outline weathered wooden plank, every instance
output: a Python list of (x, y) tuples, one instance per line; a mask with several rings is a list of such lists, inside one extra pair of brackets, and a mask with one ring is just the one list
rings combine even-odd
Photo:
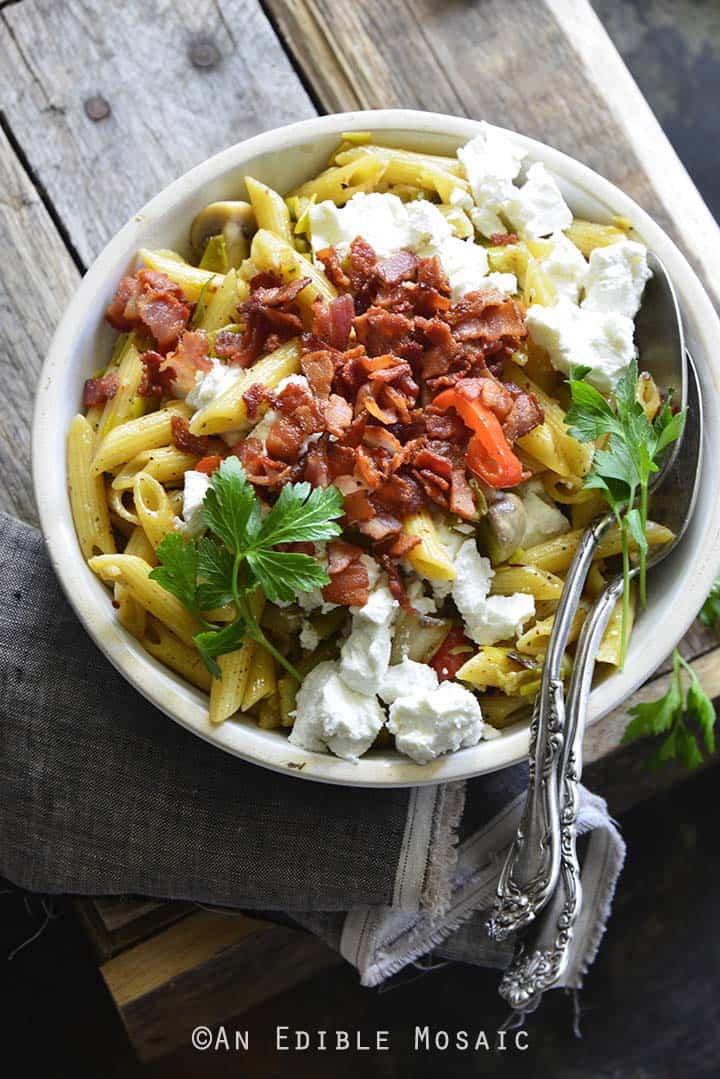
[(190, 915), (162, 933), (106, 962), (100, 969), (132, 1043), (141, 1060), (159, 1056), (180, 1044), (186, 1045), (189, 1034), (197, 1024), (211, 1026), (230, 1016), (237, 1016), (324, 970), (342, 964), (340, 956), (314, 937), (304, 932), (237, 914), (223, 914), (205, 911)]
[(5, 115), (32, 168), (53, 203), (82, 260), (88, 264), (104, 244), (141, 205), (174, 178), (217, 151), (254, 133), (315, 114), (309, 99), (256, 0), (128, 0), (110, 5), (100, 0), (76, 0), (71, 4), (58, 4), (50, 0), (25, 0), (0, 11), (0, 99)]
[(482, 118), (541, 139), (589, 164), (629, 193), (671, 233), (699, 269), (716, 299), (720, 299), (720, 231), (587, 0), (514, 0), (486, 0), (481, 4), (438, 4), (430, 0), (376, 0), (371, 4), (358, 4), (351, 0), (266, 0), (270, 10), (305, 75), (327, 110), (409, 106)]
[(36, 379), (54, 328), (79, 279), (79, 275), (37, 191), (28, 178), (4, 133), (0, 130), (0, 249), (3, 253), (3, 267), (0, 276), (0, 472), (0, 509), (33, 523), (37, 520), (30, 477), (30, 428)]

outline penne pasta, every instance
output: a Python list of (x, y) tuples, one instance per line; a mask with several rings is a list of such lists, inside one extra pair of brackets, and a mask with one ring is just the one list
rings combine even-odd
[(194, 469), (197, 459), (195, 455), (183, 452), (170, 445), (142, 451), (123, 465), (110, 484), (114, 490), (123, 491), (132, 488), (138, 472), (143, 471), (165, 485), (182, 484), (185, 472)]
[(146, 472), (139, 472), (135, 478), (133, 489), (135, 511), (139, 521), (153, 549), (157, 548), (167, 534), (177, 530), (179, 522), (166, 492), (162, 485)]
[(491, 593), (499, 595), (511, 595), (520, 592), (532, 595), (538, 600), (555, 600), (560, 598), (563, 588), (563, 580), (554, 574), (532, 565), (526, 566), (502, 566), (496, 570), (491, 587)]
[[(517, 638), (516, 645), (516, 650), (520, 653), (536, 656), (541, 656), (545, 654), (556, 616), (554, 614), (537, 622)], [(581, 600), (570, 627), (567, 643), (572, 645), (577, 639), (589, 609), (589, 603)]]
[(119, 357), (117, 369), (118, 386), (114, 395), (106, 401), (97, 423), (97, 438), (99, 442), (114, 428), (130, 419), (134, 419), (144, 414), (150, 401), (138, 393), (144, 370), (134, 335), (129, 335), (126, 344)]
[(311, 282), (298, 294), (297, 301), (299, 306), (309, 321), (312, 314), (312, 304), (318, 298), (327, 301), (335, 297), (336, 291), (323, 272), (309, 259), (303, 257), (289, 243), (267, 230), (259, 230), (252, 240), (251, 257), (259, 272), (268, 271), (276, 273), (284, 280), (292, 280), (299, 277), (308, 277)]
[(539, 682), (540, 674), (539, 666), (531, 661), (526, 665), (513, 658), (508, 648), (493, 646), (484, 646), (460, 668), (457, 674), (458, 679), (468, 683), (481, 690), (492, 688), (498, 689), (507, 695), (517, 695), (522, 688)]
[(258, 229), (266, 229), (292, 245), (293, 235), (290, 218), (290, 213), (284, 199), (273, 189), (250, 176), (245, 176), (245, 183), (254, 213)]
[(213, 678), (207, 670), (197, 650), (189, 647), (178, 638), (166, 625), (154, 618), (148, 618), (145, 630), (139, 639), (143, 647), (153, 656), (193, 685), (206, 692), (210, 691)]
[(67, 448), (68, 489), (75, 528), (83, 555), (87, 559), (98, 554), (112, 554), (117, 550), (111, 527), (103, 477), (91, 472), (95, 434), (85, 417), (79, 414), (74, 417), (69, 430)]
[[(582, 530), (575, 530), (546, 541), (513, 556), (514, 560), (521, 564), (534, 566), (555, 573), (567, 570), (582, 534)], [(604, 559), (621, 553), (622, 549), (620, 534), (617, 526), (613, 526), (597, 545), (594, 559)], [(649, 546), (668, 543), (674, 536), (668, 528), (648, 520), (646, 534)], [(631, 540), (630, 549), (635, 550), (634, 545)]]
[(441, 202), (448, 203), (454, 190), (469, 191), (469, 185), (460, 175), (461, 164), (456, 159), (440, 157), (375, 145), (366, 145), (350, 149), (336, 156), (336, 162), (340, 167), (367, 160), (376, 160), (384, 166), (382, 177), (387, 184), (411, 184), (437, 194)]
[(223, 276), (191, 265), (183, 260), (176, 252), (165, 250), (157, 250), (141, 249), (138, 254), (144, 265), (151, 269), (163, 274), (181, 287), (185, 296), (192, 301), (197, 300), (205, 287), (210, 295), (222, 286)]
[(565, 422), (565, 413), (561, 406), (530, 379), (523, 369), (512, 363), (507, 365), (503, 376), (506, 381), (513, 382), (527, 392), (534, 393), (543, 409), (545, 422), (518, 440), (518, 446), (562, 477), (581, 477), (586, 475), (592, 465), (593, 449), (592, 443), (581, 443), (568, 434)]
[[(622, 646), (622, 598), (615, 605), (596, 656), (597, 661), (609, 664), (616, 667), (620, 665)], [(632, 587), (630, 593), (628, 636), (632, 631), (636, 605), (636, 589)]]
[(383, 178), (386, 170), (385, 163), (379, 158), (364, 153), (340, 167), (332, 166), (292, 192), (290, 197), (310, 199), (314, 197), (319, 202), (330, 200), (339, 205), (343, 205), (356, 194), (373, 191)]
[(274, 659), (266, 649), (256, 645), (253, 653), (242, 702), (241, 711), (246, 712), (257, 703), (275, 694), (277, 684)]
[(217, 662), (221, 672), (221, 678), (213, 678), (210, 693), (209, 720), (213, 725), (220, 724), (241, 709), (252, 661), (254, 651), (257, 646), (252, 641), (246, 640), (238, 650), (217, 657)]
[(628, 228), (619, 228), (618, 224), (612, 225), (602, 224), (578, 218), (575, 218), (570, 226), (564, 230), (566, 236), (577, 246), (587, 259), (595, 248), (609, 245), (627, 238)]
[(502, 729), (526, 717), (529, 707), (527, 699), (520, 696), (511, 696), (495, 694), (484, 694), (481, 698), (481, 707), (484, 721), (488, 723), (494, 728)]
[(191, 409), (183, 402), (178, 401), (169, 403), (163, 408), (122, 424), (112, 429), (98, 445), (92, 464), (93, 474), (112, 471), (145, 450), (155, 449), (168, 444), (172, 436), (172, 416), (190, 417)]
[(204, 313), (198, 322), (195, 328), (204, 330), (208, 332), (216, 331), (233, 322), (238, 304), (248, 297), (249, 289), (247, 282), (238, 277), (237, 269), (230, 269), (224, 278), (222, 284), (211, 296), (206, 305)]
[(119, 582), (126, 584), (135, 600), (147, 611), (168, 627), (189, 647), (193, 646), (193, 635), (199, 628), (196, 621), (176, 598), (155, 581), (150, 579), (151, 566), (138, 556), (123, 554), (108, 554), (93, 557), (89, 561), (90, 568), (105, 582), (113, 585)]
[(190, 423), (191, 433), (198, 435), (206, 435), (241, 429), (247, 424), (247, 407), (242, 395), (253, 385), (259, 384), (273, 390), (283, 379), (300, 371), (300, 346), (296, 339), (282, 345), (278, 349), (262, 358), (244, 372), (232, 386), (210, 404), (195, 414)]
[(447, 550), (441, 542), (432, 516), (428, 509), (405, 517), (403, 524), (403, 530), (407, 535), (420, 537), (420, 543), (407, 554), (408, 560), (419, 575), (431, 580), (454, 580), (455, 572)]

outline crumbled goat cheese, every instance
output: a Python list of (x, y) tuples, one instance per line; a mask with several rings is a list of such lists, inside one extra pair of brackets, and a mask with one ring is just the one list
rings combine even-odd
[(191, 470), (187, 470), (184, 475), (183, 504), (182, 511), (184, 526), (183, 531), (189, 536), (193, 537), (199, 535), (205, 528), (202, 516), (202, 505), (211, 481), (210, 476), (202, 472)]
[(188, 394), (186, 399), (189, 405), (197, 411), (205, 408), (219, 398), (245, 374), (244, 370), (239, 367), (227, 365), (215, 358), (211, 358), (212, 367), (207, 372), (197, 371), (195, 378), (195, 386)]
[(553, 537), (568, 532), (571, 526), (569, 520), (555, 504), (549, 501), (541, 481), (537, 479), (531, 479), (516, 489), (522, 500), (525, 511), (525, 529), (520, 546), (526, 549)]
[(314, 651), (318, 646), (320, 642), (320, 638), (312, 625), (307, 619), (303, 619), (299, 640), (301, 647), (307, 651)]
[(430, 691), (437, 688), (439, 684), (437, 675), (434, 669), (427, 664), (414, 661), (405, 656), (400, 663), (388, 667), (381, 681), (379, 695), (386, 704), (391, 704), (399, 697), (410, 693)]
[(464, 166), (466, 177), (470, 185), (476, 205), (470, 213), (472, 222), (481, 234), (488, 237), (495, 233), (506, 233), (507, 229), (499, 215), (504, 206), (515, 190), (512, 183), (519, 171), (525, 154), (500, 132), (483, 122), (480, 133), (457, 151), (457, 156)]
[(585, 296), (581, 305), (586, 310), (623, 315), (632, 319), (639, 309), (643, 291), (646, 283), (652, 275), (647, 263), (647, 252), (643, 244), (627, 240), (607, 246), (596, 248), (591, 252), (585, 285)]
[(428, 615), (435, 615), (437, 610), (437, 605), (433, 597), (425, 595), (423, 583), (419, 577), (414, 575), (406, 582), (406, 591), (408, 599), (412, 607), (421, 614)]
[(612, 392), (619, 377), (636, 354), (633, 341), (634, 325), (632, 319), (624, 315), (578, 307), (566, 299), (560, 299), (554, 307), (532, 305), (527, 312), (526, 321), (530, 338), (548, 353), (551, 364), (556, 369), (568, 375), (572, 366), (586, 365), (592, 368), (586, 379), (604, 393)]
[(298, 374), (292, 374), (282, 379), (275, 388), (275, 393), (280, 394), (287, 386), (294, 385), (298, 386), (312, 395), (312, 392), (307, 379), (306, 376)]
[(374, 589), (378, 582), (380, 575), (380, 566), (374, 558), (366, 554), (362, 554), (360, 560), (365, 567), (368, 575), (368, 587), (371, 592)]
[(463, 543), (454, 561), (456, 576), (452, 584), (452, 594), (454, 602), (464, 621), (467, 635), (479, 645), (492, 645), (521, 633), (525, 623), (535, 614), (534, 597), (521, 592), (510, 596), (490, 596), (489, 592), (494, 574), (489, 560), (479, 554), (475, 541), (471, 538)]
[[(338, 604), (325, 602), (320, 588), (297, 594), (295, 602), (307, 613), (318, 610), (322, 613), (326, 613), (336, 608)], [(314, 558), (326, 569), (328, 563), (327, 544), (323, 542), (316, 542)], [(276, 605), (283, 607), (291, 606), (290, 602), (276, 601)]]
[(367, 603), (361, 608), (353, 608), (352, 624), (350, 634), (342, 647), (340, 657), (340, 676), (347, 685), (359, 693), (374, 694), (378, 692), (383, 677), (389, 665), (392, 639), (392, 625), (399, 605), (385, 585), (379, 585), (370, 593)]
[(535, 163), (528, 169), (526, 182), (519, 188), (514, 187), (503, 209), (505, 216), (515, 232), (521, 239), (532, 240), (539, 239), (568, 228), (572, 222), (572, 214), (563, 197), (555, 181), (547, 171), (542, 163)]
[(454, 682), (446, 681), (432, 689), (418, 689), (396, 698), (390, 706), (387, 727), (395, 736), (396, 748), (420, 764), (425, 764), (446, 753), (477, 744), (486, 731), (479, 702), (471, 692)]
[(356, 692), (340, 679), (337, 661), (328, 661), (319, 664), (306, 676), (297, 693), (294, 724), (288, 740), (291, 744), (310, 751), (323, 752), (329, 750), (337, 756), (354, 761), (368, 750), (375, 740), (385, 721), (384, 711), (375, 697)]
[(314, 253), (328, 246), (335, 247), (341, 258), (345, 256), (353, 239), (360, 235), (372, 246), (381, 259), (401, 250), (412, 251), (420, 257), (438, 257), (448, 278), (453, 299), (458, 300), (471, 291), (487, 287), (496, 287), (509, 292), (517, 292), (517, 282), (512, 274), (489, 274), (486, 250), (470, 238), (464, 240), (454, 236), (449, 222), (434, 204), (422, 199), (404, 203), (395, 195), (388, 193), (358, 193), (341, 208), (328, 201), (314, 205), (309, 211)]
[(588, 273), (588, 264), (580, 250), (560, 231), (549, 238), (553, 245), (549, 253), (541, 259), (541, 268), (554, 290), (558, 299), (563, 297), (577, 304)]

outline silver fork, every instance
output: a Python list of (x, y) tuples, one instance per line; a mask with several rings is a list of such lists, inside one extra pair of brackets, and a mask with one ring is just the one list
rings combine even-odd
[[(579, 544), (568, 572), (562, 596), (556, 613), (543, 668), (541, 686), (535, 701), (530, 729), (528, 790), (516, 837), (510, 848), (498, 882), (495, 908), (488, 922), (488, 933), (499, 941), (527, 927), (547, 903), (556, 886), (561, 862), (561, 833), (558, 811), (558, 778), (564, 754), (565, 734), (565, 702), (560, 667), (572, 624), (597, 545), (614, 520), (609, 514), (588, 526)], [(676, 402), (682, 407), (686, 405), (687, 387), (686, 357), (680, 311), (672, 284), (662, 262), (649, 252), (647, 261), (654, 274), (647, 286), (636, 324), (636, 335), (644, 367), (652, 372), (658, 385), (674, 392)], [(667, 452), (661, 469), (656, 475), (650, 490), (659, 490), (681, 447), (679, 439)]]
[[(582, 746), (596, 655), (613, 610), (623, 591), (624, 583), (621, 575), (614, 579), (596, 601), (582, 628), (566, 702), (567, 723), (559, 787), (561, 847), (559, 880), (551, 900), (537, 918), (530, 932), (519, 940), (514, 957), (501, 982), (500, 993), (517, 1012), (529, 1012), (535, 1009), (545, 991), (558, 985), (567, 971), (574, 928), (583, 901), (576, 845), (576, 825), (579, 783), (582, 770)], [(688, 411), (682, 449), (653, 503), (653, 517), (668, 526), (675, 533), (672, 541), (654, 552), (648, 561), (648, 571), (668, 557), (682, 539), (692, 516), (698, 491), (702, 460), (702, 399), (698, 378), (692, 359), (688, 356)], [(640, 572), (636, 565), (629, 573), (632, 579)]]

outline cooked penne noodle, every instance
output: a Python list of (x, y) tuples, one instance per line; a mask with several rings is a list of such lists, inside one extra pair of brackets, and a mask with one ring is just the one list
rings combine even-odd
[(290, 197), (305, 198), (309, 199), (314, 197), (318, 202), (330, 200), (342, 206), (357, 193), (366, 193), (374, 189), (384, 177), (386, 166), (381, 159), (365, 154), (340, 167), (332, 166), (292, 192)]
[(118, 387), (113, 397), (107, 400), (98, 421), (97, 436), (99, 442), (115, 427), (130, 419), (135, 419), (145, 412), (149, 401), (138, 393), (144, 370), (139, 351), (135, 343), (134, 335), (130, 335), (120, 356), (117, 369)]
[(530, 379), (523, 369), (514, 364), (507, 364), (503, 377), (527, 392), (534, 393), (543, 409), (545, 422), (517, 441), (519, 446), (562, 477), (581, 477), (586, 475), (592, 465), (593, 449), (592, 443), (581, 443), (568, 434), (565, 422), (565, 413), (561, 406)]
[[(567, 570), (582, 534), (582, 530), (575, 530), (549, 540), (528, 549), (513, 557), (521, 564), (534, 566), (555, 573)], [(622, 547), (619, 529), (613, 525), (597, 546), (594, 559), (604, 559), (621, 553)], [(648, 520), (646, 534), (649, 546), (668, 543), (673, 537), (673, 533), (664, 526)], [(631, 539), (630, 550), (636, 550)]]
[(468, 683), (479, 689), (496, 688), (509, 695), (517, 695), (523, 687), (533, 684), (539, 680), (539, 666), (532, 661), (526, 666), (511, 657), (509, 648), (493, 646), (484, 646), (460, 668), (457, 674), (458, 679)]
[(563, 580), (552, 573), (545, 571), (533, 565), (526, 566), (502, 566), (496, 570), (492, 583), (491, 593), (501, 595), (512, 595), (519, 592), (530, 594), (539, 600), (554, 600), (560, 598), (563, 588)]
[(596, 489), (591, 489), (589, 493), (592, 497), (572, 504), (570, 512), (572, 526), (576, 529), (583, 529), (593, 520), (600, 515), (608, 512), (608, 507), (600, 491)]
[(230, 269), (223, 279), (223, 283), (211, 296), (207, 303), (203, 316), (199, 319), (196, 328), (210, 332), (215, 331), (233, 322), (238, 304), (247, 298), (249, 290), (247, 282), (239, 278), (236, 269)]
[(168, 533), (177, 531), (179, 522), (166, 491), (160, 483), (146, 472), (139, 472), (135, 478), (133, 489), (135, 511), (140, 524), (153, 548), (156, 549)]
[(163, 274), (181, 287), (186, 297), (190, 300), (197, 300), (204, 288), (208, 287), (206, 296), (220, 288), (223, 282), (223, 276), (191, 265), (184, 261), (175, 251), (141, 249), (138, 254), (143, 263), (149, 268)]
[(335, 297), (336, 291), (322, 270), (318, 269), (313, 262), (299, 254), (291, 245), (268, 230), (259, 230), (252, 240), (251, 257), (258, 271), (270, 271), (276, 273), (285, 280), (292, 280), (299, 277), (310, 277), (310, 283), (298, 294), (297, 303), (307, 318), (311, 318), (313, 303), (318, 297), (326, 301)]
[(454, 190), (469, 191), (469, 185), (459, 174), (460, 170), (459, 162), (450, 158), (439, 158), (408, 151), (374, 145), (366, 145), (345, 151), (336, 156), (336, 161), (339, 166), (375, 159), (384, 165), (383, 180), (389, 184), (411, 184), (435, 193), (439, 196), (441, 202), (448, 203)]
[(74, 417), (69, 430), (67, 448), (68, 489), (74, 523), (83, 556), (88, 559), (97, 554), (111, 554), (117, 550), (111, 527), (103, 477), (91, 471), (95, 438), (95, 434), (85, 417), (79, 414)]
[(526, 717), (529, 707), (527, 699), (519, 696), (513, 696), (484, 694), (481, 698), (481, 707), (484, 721), (498, 729), (502, 729)]
[(120, 491), (108, 486), (106, 489), (106, 495), (107, 503), (113, 517), (123, 521), (130, 526), (130, 535), (134, 528), (138, 527), (140, 522), (134, 507), (134, 503), (131, 491)]
[(403, 520), (403, 530), (406, 534), (420, 537), (420, 543), (407, 554), (408, 560), (419, 575), (431, 580), (454, 580), (455, 571), (447, 551), (441, 542), (432, 516), (428, 509), (409, 515)]
[(258, 724), (261, 729), (276, 729), (282, 727), (282, 721), (278, 693), (274, 692), (272, 695), (262, 700), (259, 713)]
[(614, 225), (601, 224), (583, 219), (575, 218), (570, 226), (564, 230), (565, 234), (580, 250), (587, 259), (595, 248), (610, 245), (626, 238), (629, 227), (624, 229)]
[(249, 176), (245, 176), (245, 183), (254, 213), (258, 229), (266, 229), (292, 245), (293, 237), (289, 210), (284, 200), (278, 193), (268, 186)]
[(216, 658), (222, 677), (213, 679), (210, 692), (209, 721), (215, 725), (222, 723), (241, 709), (254, 652), (257, 646), (251, 640), (246, 640), (239, 649)]
[[(552, 615), (542, 620), (538, 621), (531, 627), (517, 638), (516, 650), (521, 653), (536, 656), (541, 656), (545, 654), (556, 616)], [(582, 599), (573, 617), (566, 643), (573, 644), (577, 639), (589, 609), (589, 604)]]
[(641, 372), (638, 380), (637, 389), (637, 399), (642, 406), (648, 420), (652, 422), (659, 411), (662, 403), (660, 394), (657, 386), (652, 376), (649, 372)]
[[(622, 597), (615, 605), (599, 648), (597, 654), (597, 661), (609, 664), (616, 667), (620, 665), (622, 649)], [(632, 631), (634, 621), (636, 602), (636, 589), (632, 587), (630, 592), (628, 636)]]
[(251, 367), (246, 370), (236, 383), (210, 404), (195, 414), (190, 423), (190, 429), (193, 434), (200, 435), (216, 434), (227, 431), (242, 430), (247, 421), (247, 408), (243, 395), (251, 385), (260, 384), (272, 390), (286, 377), (300, 370), (300, 346), (296, 339), (282, 345), (278, 349), (259, 360)]
[(106, 471), (112, 471), (143, 451), (157, 448), (169, 444), (172, 434), (172, 419), (174, 415), (189, 417), (192, 411), (183, 401), (169, 402), (165, 407), (136, 419), (127, 421), (112, 429), (98, 445), (92, 464), (92, 470), (96, 475)]
[(121, 582), (127, 585), (132, 595), (143, 608), (166, 625), (170, 629), (189, 647), (193, 646), (193, 635), (199, 628), (196, 621), (179, 601), (158, 583), (149, 577), (151, 566), (142, 559), (134, 555), (118, 554), (108, 554), (94, 557), (89, 560), (90, 567), (101, 579), (110, 584)]
[(146, 627), (140, 641), (143, 647), (157, 659), (193, 685), (206, 692), (210, 691), (213, 679), (205, 666), (197, 649), (189, 647), (178, 638), (166, 625), (154, 618), (148, 618)]
[(268, 651), (260, 646), (256, 646), (253, 653), (242, 702), (241, 711), (246, 712), (258, 702), (272, 696), (275, 692), (277, 683), (275, 669), (275, 661)]
[(143, 471), (165, 485), (182, 484), (185, 472), (194, 469), (197, 459), (195, 455), (183, 452), (171, 445), (143, 451), (124, 464), (112, 480), (111, 485), (113, 489), (121, 491), (132, 488), (137, 473)]
[(126, 543), (125, 547), (122, 553), (128, 555), (133, 555), (139, 557), (148, 563), (153, 568), (157, 563), (157, 558), (154, 550), (144, 530), (141, 526), (137, 526), (132, 532)]

